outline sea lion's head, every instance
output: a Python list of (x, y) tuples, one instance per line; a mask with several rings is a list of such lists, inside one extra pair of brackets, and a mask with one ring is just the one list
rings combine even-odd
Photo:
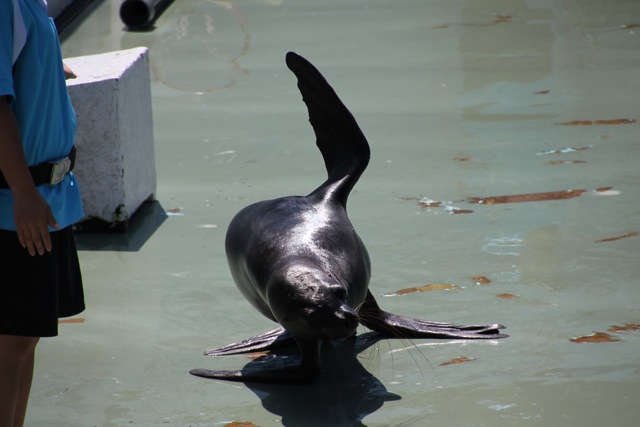
[(340, 282), (332, 275), (312, 266), (302, 265), (295, 265), (282, 274), (274, 275), (267, 288), (267, 299), (273, 315), (280, 324), (297, 338), (307, 340), (337, 339), (350, 337), (355, 333), (358, 323), (356, 312), (349, 302), (348, 286)]

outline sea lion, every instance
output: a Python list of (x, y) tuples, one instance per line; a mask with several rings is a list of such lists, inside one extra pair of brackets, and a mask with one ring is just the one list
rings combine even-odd
[(309, 380), (317, 374), (320, 366), (320, 346), (323, 341), (353, 337), (359, 323), (387, 338), (440, 338), (491, 339), (507, 337), (498, 330), (505, 327), (499, 324), (462, 326), (447, 323), (433, 322), (391, 314), (382, 310), (368, 289), (371, 267), (367, 251), (347, 216), (346, 206), (348, 195), (367, 166), (370, 158), (369, 145), (354, 118), (321, 74), (309, 61), (290, 51), (286, 56), (286, 64), (298, 79), (298, 86), (309, 113), (309, 118), (325, 163), (328, 179), (307, 196), (291, 196), (255, 203), (241, 210), (230, 222), (225, 241), (227, 258), (234, 281), (245, 298), (264, 316), (280, 324), (280, 328), (204, 353), (217, 356), (271, 350), (293, 339), (301, 352), (302, 360), (299, 366), (251, 372), (196, 369), (190, 372), (196, 376), (236, 381), (280, 382)]

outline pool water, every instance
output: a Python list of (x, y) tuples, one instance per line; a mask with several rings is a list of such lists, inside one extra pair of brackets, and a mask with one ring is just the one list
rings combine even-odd
[[(147, 32), (126, 32), (118, 16), (119, 1), (101, 1), (62, 43), (66, 58), (148, 45), (150, 52), (158, 191), (156, 202), (144, 208), (126, 235), (78, 235), (88, 309), (72, 322), (60, 324), (60, 336), (40, 343), (27, 425), (52, 427), (129, 426), (266, 426), (636, 426), (640, 417), (640, 168), (640, 101), (640, 3), (636, 1), (427, 0), (315, 1), (257, 0), (242, 2), (198, 0), (174, 2)], [(245, 357), (205, 358), (201, 352), (268, 330), (274, 325), (251, 308), (233, 284), (224, 255), (225, 228), (236, 211), (257, 200), (310, 192), (325, 179), (325, 171), (293, 74), (284, 66), (284, 54), (293, 49), (319, 68), (357, 119), (371, 146), (372, 161), (349, 198), (349, 215), (370, 253), (374, 270), (370, 287), (384, 309), (395, 313), (455, 323), (503, 323), (510, 338), (492, 341), (384, 340), (357, 354), (348, 345), (327, 350), (324, 376), (306, 386), (237, 384), (189, 376), (191, 368), (238, 369), (252, 361)]]

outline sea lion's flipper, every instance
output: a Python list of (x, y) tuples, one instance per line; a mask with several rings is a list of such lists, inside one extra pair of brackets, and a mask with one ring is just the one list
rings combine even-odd
[(295, 358), (296, 364), (291, 365), (291, 361), (284, 358), (272, 358), (263, 363), (259, 360), (253, 361), (248, 364), (241, 370), (235, 371), (219, 370), (197, 369), (191, 370), (190, 374), (204, 378), (243, 382), (280, 383), (301, 383), (309, 381), (314, 378), (318, 374), (320, 367), (320, 348), (321, 342), (315, 341), (303, 342), (296, 340), (301, 353), (301, 359)]
[(370, 291), (368, 291), (367, 297), (359, 311), (358, 316), (362, 324), (388, 338), (443, 338), (466, 339), (491, 339), (504, 338), (508, 336), (499, 332), (504, 326), (499, 324), (483, 325), (459, 325), (448, 323), (428, 321), (389, 313), (381, 310)]
[(328, 191), (345, 205), (349, 193), (368, 164), (370, 156), (370, 150), (366, 139), (352, 115), (322, 75), (310, 62), (293, 52), (289, 52), (286, 56), (286, 64), (298, 79), (298, 86), (309, 113), (309, 120), (314, 130), (316, 137), (316, 143), (323, 156), (329, 179), (311, 194), (323, 194)]
[(279, 327), (244, 340), (226, 345), (220, 348), (205, 351), (205, 356), (220, 356), (244, 354), (256, 352), (269, 351), (288, 347), (295, 346), (295, 341), (292, 334), (286, 331), (281, 327)]

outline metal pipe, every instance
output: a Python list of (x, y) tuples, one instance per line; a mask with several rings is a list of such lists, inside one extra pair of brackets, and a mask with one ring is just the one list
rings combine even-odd
[(160, 9), (161, 5), (165, 0), (124, 0), (121, 5), (120, 10), (120, 16), (123, 22), (130, 28), (140, 28), (149, 24), (154, 18), (156, 14), (156, 11)]

